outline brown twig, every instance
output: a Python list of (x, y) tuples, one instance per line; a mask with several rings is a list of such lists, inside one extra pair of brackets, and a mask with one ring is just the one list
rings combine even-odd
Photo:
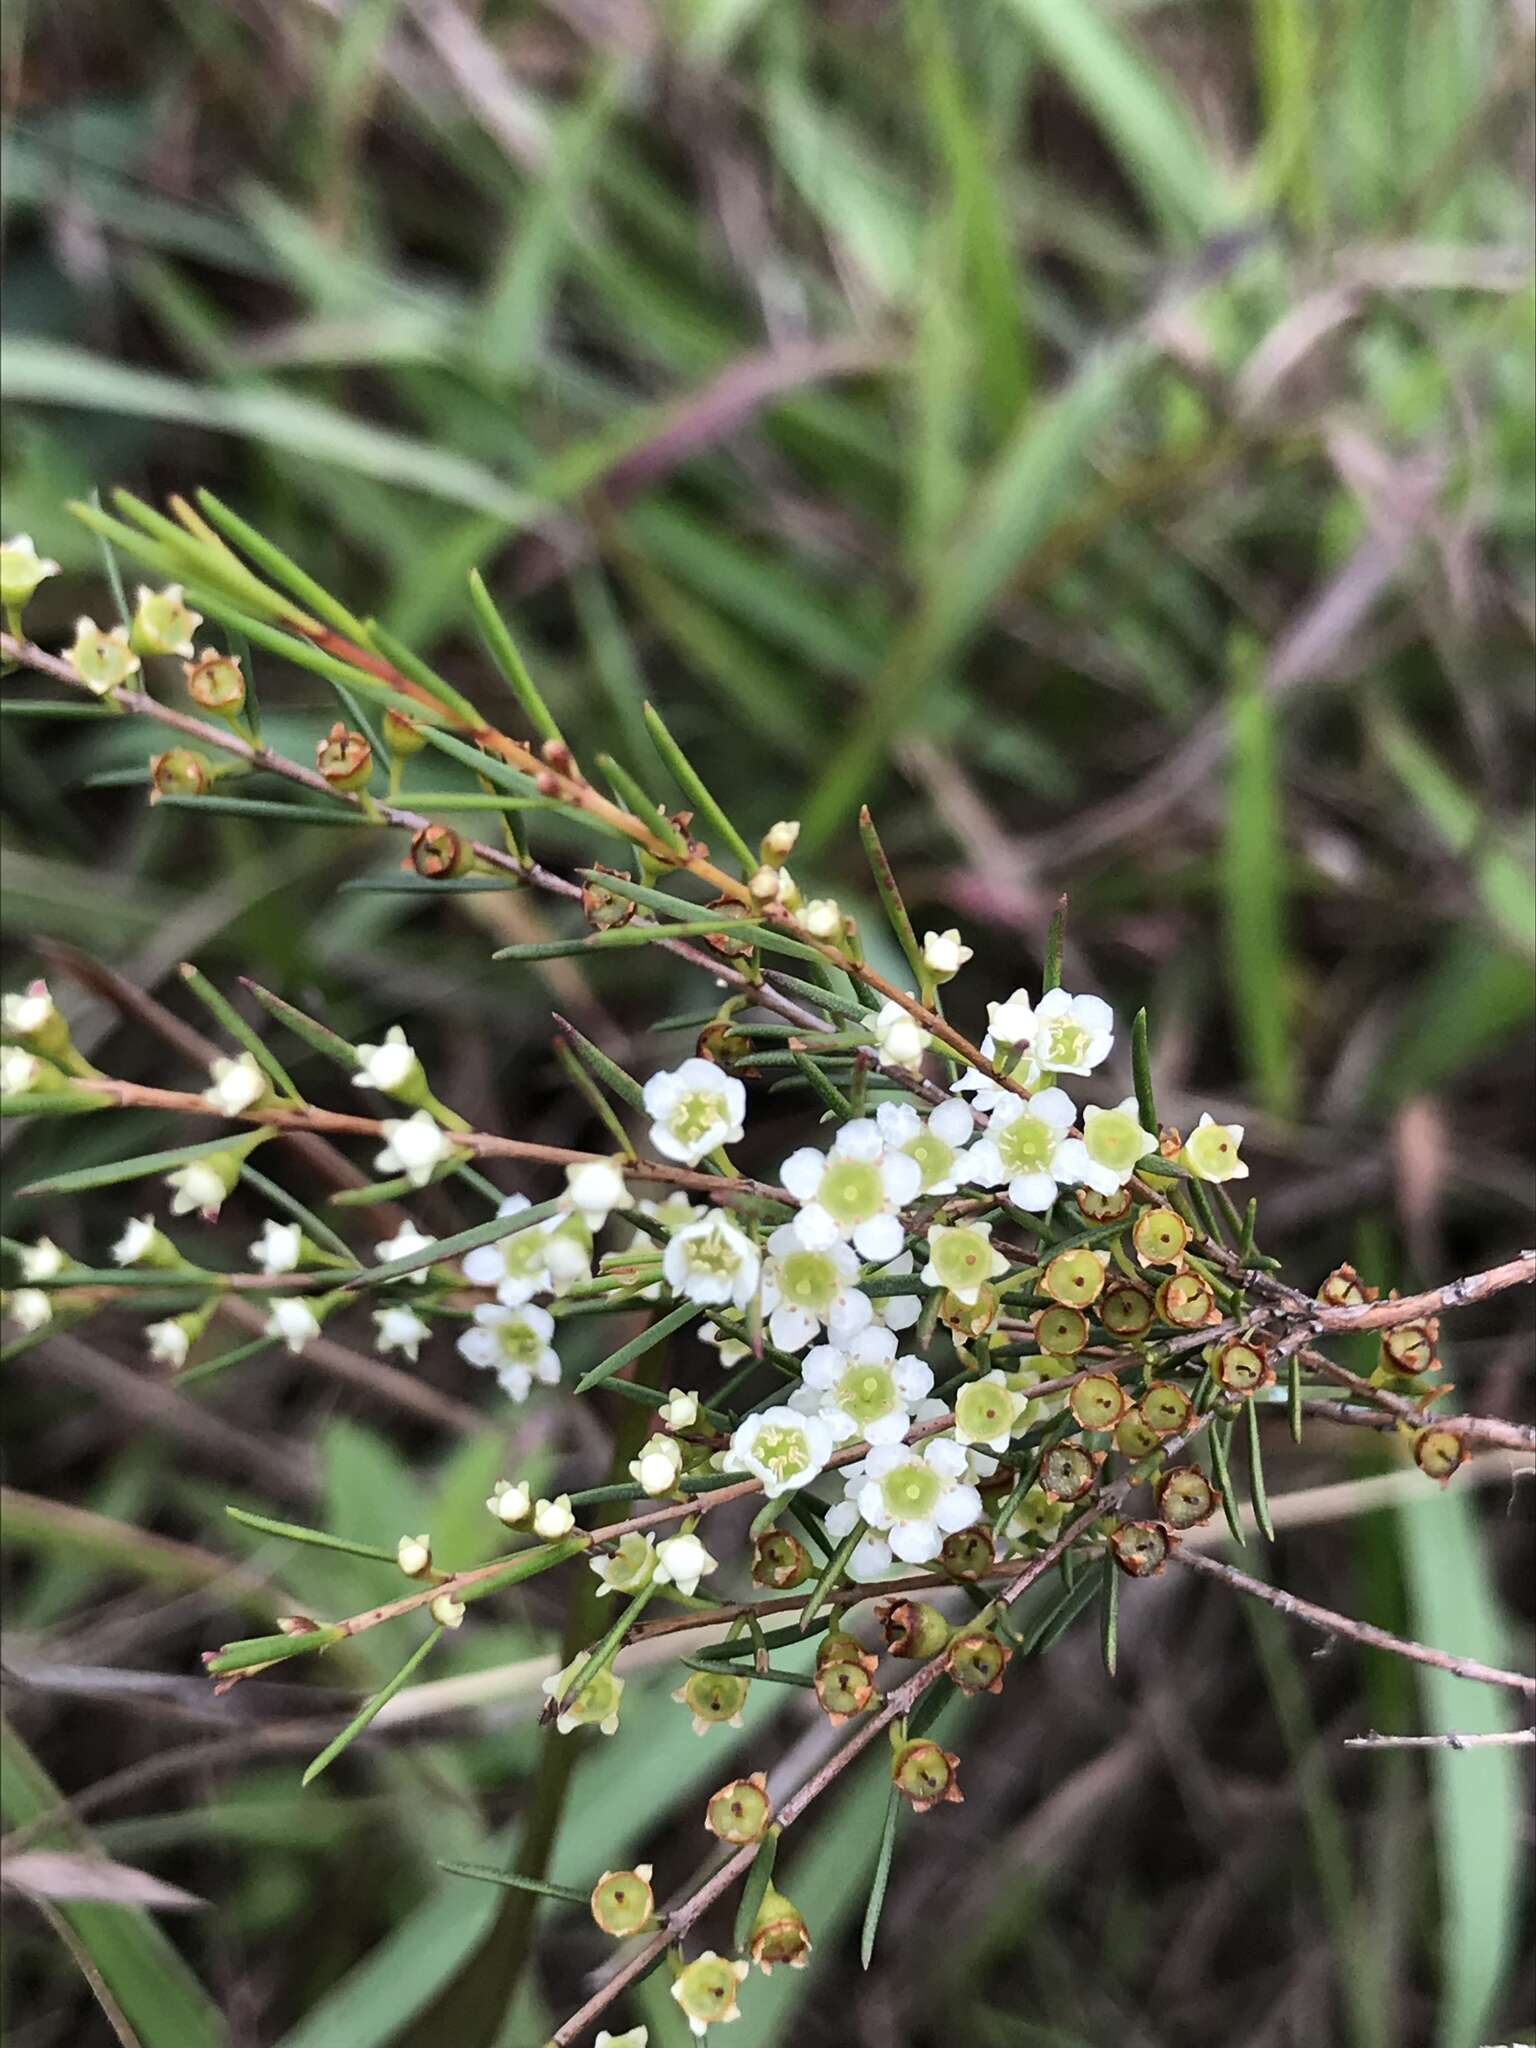
[(1371, 1731), (1365, 1735), (1344, 1738), (1344, 1747), (1357, 1749), (1433, 1749), (1444, 1748), (1457, 1751), (1473, 1748), (1507, 1746), (1530, 1746), (1536, 1743), (1536, 1726), (1513, 1730), (1407, 1735), (1386, 1735)]

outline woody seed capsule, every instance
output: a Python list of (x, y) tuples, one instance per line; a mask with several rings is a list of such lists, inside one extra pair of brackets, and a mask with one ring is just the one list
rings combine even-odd
[(1170, 1533), (1161, 1523), (1150, 1521), (1121, 1523), (1110, 1533), (1109, 1542), (1114, 1560), (1121, 1570), (1133, 1577), (1149, 1577), (1161, 1571), (1173, 1543)]
[(782, 1591), (792, 1589), (805, 1581), (811, 1574), (810, 1559), (804, 1545), (791, 1532), (770, 1528), (755, 1539), (751, 1575), (754, 1583), (765, 1588)]
[(1159, 1515), (1175, 1530), (1185, 1530), (1201, 1525), (1210, 1519), (1219, 1504), (1219, 1494), (1204, 1473), (1193, 1467), (1168, 1472), (1158, 1483), (1155, 1492)]
[(951, 1634), (950, 1624), (937, 1608), (926, 1602), (892, 1598), (877, 1603), (876, 1615), (884, 1633), (887, 1649), (894, 1656), (926, 1661), (944, 1648)]
[(1161, 1320), (1179, 1329), (1196, 1329), (1215, 1318), (1215, 1305), (1213, 1293), (1202, 1277), (1195, 1273), (1186, 1271), (1172, 1274), (1159, 1285), (1155, 1298), (1156, 1313)]
[(460, 875), (472, 865), (473, 855), (467, 844), (448, 827), (438, 824), (430, 824), (418, 830), (410, 841), (410, 861), (417, 873), (428, 879), (447, 879)]
[(964, 1799), (957, 1782), (959, 1758), (927, 1738), (906, 1741), (895, 1753), (892, 1765), (892, 1778), (897, 1791), (909, 1802), (914, 1812), (920, 1814), (943, 1802), (961, 1803)]
[(945, 1666), (951, 1678), (965, 1693), (1002, 1692), (1005, 1668), (1012, 1655), (1012, 1649), (991, 1631), (976, 1629), (955, 1634), (948, 1647)]

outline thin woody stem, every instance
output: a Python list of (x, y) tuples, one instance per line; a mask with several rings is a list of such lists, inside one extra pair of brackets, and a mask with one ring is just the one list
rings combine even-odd
[(1448, 1749), (1456, 1751), (1480, 1747), (1529, 1746), (1536, 1744), (1536, 1727), (1524, 1727), (1516, 1730), (1505, 1730), (1406, 1735), (1382, 1734), (1372, 1731), (1364, 1735), (1344, 1739), (1344, 1747), (1366, 1749)]

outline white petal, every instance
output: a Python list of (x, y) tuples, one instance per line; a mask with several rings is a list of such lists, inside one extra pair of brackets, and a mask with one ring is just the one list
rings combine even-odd
[(1055, 1086), (1038, 1091), (1031, 1097), (1028, 1106), (1030, 1113), (1053, 1129), (1066, 1133), (1076, 1118), (1076, 1107), (1065, 1091)]
[(877, 1124), (873, 1118), (858, 1118), (845, 1123), (839, 1130), (834, 1140), (833, 1150), (841, 1156), (869, 1163), (880, 1159), (883, 1149), (883, 1141)]
[(950, 1533), (980, 1521), (983, 1513), (981, 1495), (972, 1485), (965, 1484), (955, 1486), (940, 1499), (934, 1512), (934, 1518), (943, 1532)]
[(963, 1145), (969, 1137), (974, 1127), (972, 1114), (965, 1104), (951, 1098), (937, 1105), (928, 1119), (930, 1129), (942, 1142), (955, 1147)]
[(885, 1154), (881, 1163), (881, 1180), (887, 1199), (898, 1206), (904, 1206), (916, 1199), (922, 1188), (922, 1171), (917, 1161), (908, 1154), (898, 1152)]
[(463, 1332), (456, 1341), (455, 1350), (470, 1364), (479, 1368), (491, 1368), (497, 1364), (499, 1357), (499, 1347), (492, 1333), (480, 1327), (471, 1327)]
[(964, 1169), (967, 1181), (973, 1185), (988, 1188), (999, 1186), (1006, 1180), (1007, 1174), (995, 1142), (989, 1137), (980, 1140), (968, 1148), (964, 1155)]
[(922, 1457), (932, 1470), (946, 1477), (959, 1478), (968, 1469), (964, 1449), (952, 1439), (935, 1437), (923, 1446)]
[(826, 1156), (813, 1147), (803, 1147), (792, 1154), (781, 1164), (779, 1177), (782, 1184), (797, 1201), (806, 1202), (813, 1200), (819, 1188), (826, 1165)]
[(903, 1231), (899, 1218), (892, 1214), (880, 1214), (857, 1225), (853, 1232), (853, 1244), (865, 1259), (876, 1262), (889, 1259), (901, 1250), (903, 1242)]
[(925, 1519), (898, 1523), (891, 1529), (888, 1540), (892, 1553), (903, 1561), (914, 1564), (927, 1563), (938, 1556), (942, 1546), (940, 1531), (934, 1521)]
[(1057, 1182), (1051, 1173), (1042, 1171), (1023, 1174), (1014, 1177), (1008, 1187), (1008, 1199), (1013, 1206), (1031, 1213), (1043, 1214), (1050, 1209), (1057, 1196)]
[(885, 1507), (883, 1494), (879, 1485), (872, 1481), (868, 1481), (860, 1487), (856, 1496), (856, 1503), (860, 1518), (874, 1528), (890, 1527), (891, 1517)]
[(838, 1241), (841, 1234), (834, 1219), (819, 1203), (809, 1202), (798, 1211), (794, 1226), (801, 1245), (808, 1249), (816, 1250), (825, 1249)]
[(816, 1318), (796, 1306), (784, 1305), (775, 1308), (769, 1319), (769, 1337), (774, 1346), (781, 1350), (792, 1352), (807, 1344), (817, 1332), (819, 1326)]

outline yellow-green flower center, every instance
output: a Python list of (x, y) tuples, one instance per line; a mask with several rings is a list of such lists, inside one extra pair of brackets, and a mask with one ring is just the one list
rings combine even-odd
[(883, 1207), (884, 1193), (878, 1168), (872, 1163), (851, 1159), (833, 1158), (823, 1173), (816, 1199), (840, 1225), (854, 1225), (878, 1214)]
[(808, 1441), (803, 1431), (791, 1425), (777, 1424), (759, 1431), (752, 1445), (752, 1456), (777, 1479), (786, 1480), (810, 1464)]
[(922, 1191), (927, 1192), (941, 1181), (951, 1177), (956, 1156), (955, 1149), (926, 1127), (900, 1148), (918, 1164), (922, 1178)]
[(1024, 1114), (1005, 1126), (996, 1136), (999, 1159), (1010, 1176), (1047, 1170), (1059, 1135), (1041, 1118)]
[(822, 1252), (806, 1250), (791, 1252), (779, 1262), (778, 1273), (780, 1287), (785, 1300), (804, 1310), (823, 1313), (830, 1308), (839, 1290), (839, 1275), (832, 1259)]
[(1215, 1123), (1198, 1128), (1186, 1142), (1185, 1149), (1190, 1166), (1203, 1177), (1218, 1179), (1227, 1177), (1239, 1160), (1238, 1146), (1230, 1128)]
[(696, 1090), (681, 1096), (666, 1118), (666, 1127), (682, 1144), (691, 1145), (700, 1143), (721, 1121), (722, 1099), (712, 1091)]
[(951, 1289), (968, 1289), (989, 1278), (992, 1266), (990, 1237), (977, 1229), (946, 1228), (935, 1232), (930, 1243), (932, 1262), (941, 1283)]
[(1069, 1016), (1052, 1022), (1036, 1043), (1035, 1052), (1040, 1064), (1047, 1069), (1071, 1067), (1082, 1063), (1090, 1043), (1090, 1034), (1086, 1027)]
[(881, 1480), (881, 1494), (885, 1507), (895, 1521), (922, 1520), (931, 1515), (944, 1490), (940, 1476), (919, 1459), (898, 1466)]
[(1091, 1159), (1114, 1173), (1129, 1173), (1148, 1146), (1136, 1118), (1127, 1111), (1111, 1110), (1087, 1119), (1083, 1141)]
[(856, 1364), (848, 1367), (838, 1379), (832, 1390), (837, 1406), (861, 1427), (866, 1427), (888, 1414), (900, 1403), (892, 1368), (883, 1364)]

